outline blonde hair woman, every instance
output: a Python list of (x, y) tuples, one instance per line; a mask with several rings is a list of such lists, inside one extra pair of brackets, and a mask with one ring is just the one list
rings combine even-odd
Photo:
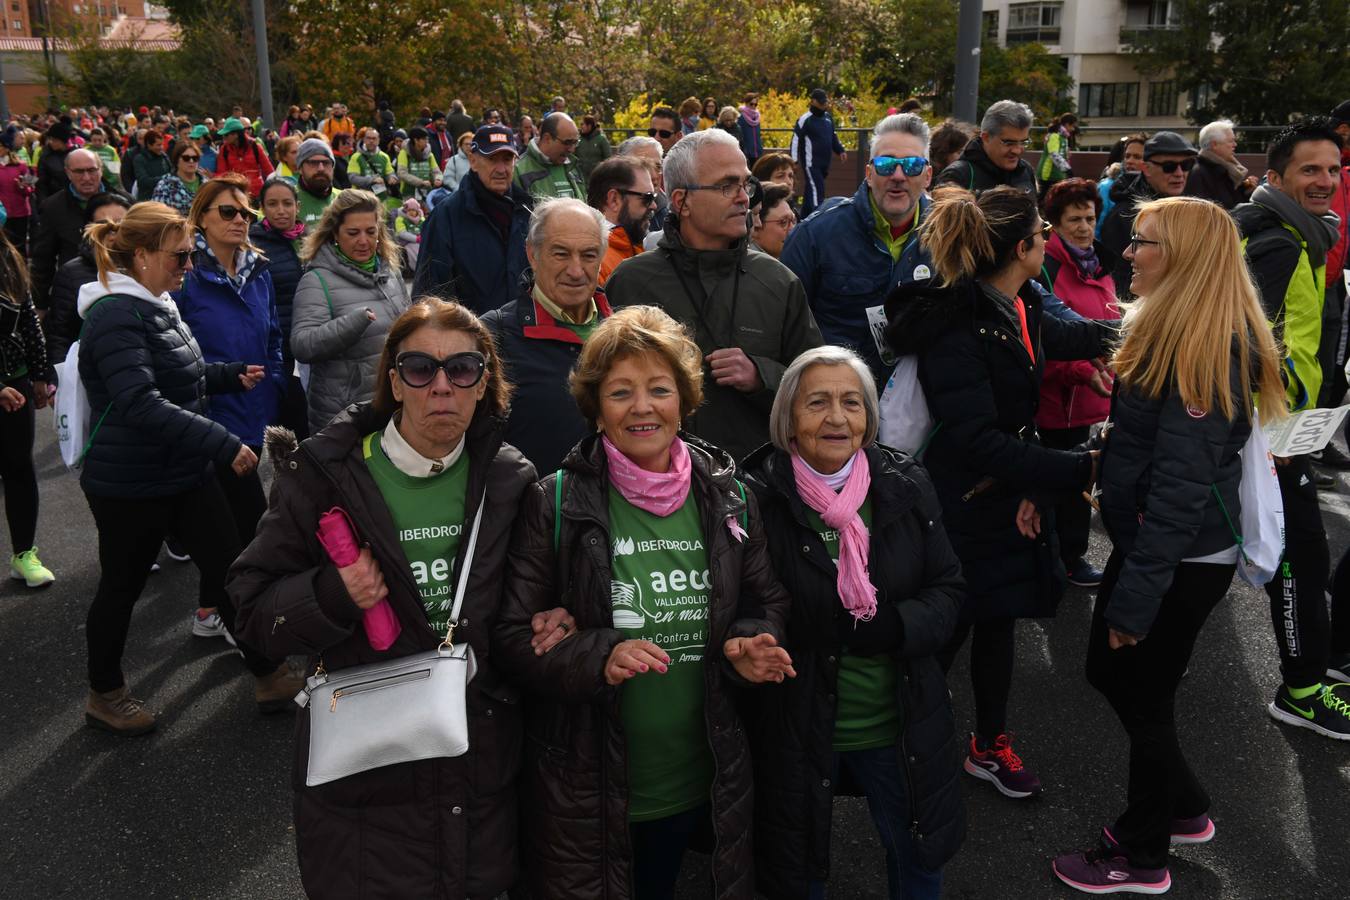
[(314, 231), (306, 236), (299, 259), (309, 267), (298, 283), (293, 303), (291, 346), (295, 359), (310, 366), (308, 402), (310, 434), (317, 433), (348, 405), (372, 399), (378, 360), (389, 326), (409, 307), (409, 298), (400, 271), (398, 251), (387, 229), (383, 204), (374, 193), (351, 188), (336, 194)]
[(1169, 844), (1207, 842), (1214, 834), (1209, 797), (1182, 754), (1175, 726), (1174, 696), (1206, 618), (1227, 592), (1241, 548), (1235, 526), (1240, 520), (1241, 450), (1256, 424), (1251, 417), (1255, 395), (1274, 399), (1258, 409), (1264, 422), (1285, 414), (1277, 353), (1266, 318), (1244, 262), (1237, 227), (1221, 207), (1197, 198), (1176, 197), (1142, 205), (1125, 256), (1134, 264), (1130, 291), (1140, 299), (1126, 314), (1124, 341), (1113, 362), (1119, 380), (1101, 464), (1101, 517), (1114, 545), (1096, 601), (1089, 640), (1086, 675), (1118, 714), (1129, 738), (1129, 796), (1124, 812), (1104, 830), (1098, 848), (1056, 858), (1053, 870), (1066, 884), (1089, 893), (1110, 887), (1158, 894), (1171, 884), (1166, 864)]

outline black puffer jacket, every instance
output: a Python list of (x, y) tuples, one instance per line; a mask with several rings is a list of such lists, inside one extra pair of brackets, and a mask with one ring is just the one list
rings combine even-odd
[(912, 802), (908, 814), (918, 863), (931, 870), (941, 867), (961, 846), (965, 824), (959, 784), (958, 743), (946, 680), (933, 654), (948, 643), (956, 625), (964, 593), (959, 564), (941, 523), (941, 509), (927, 473), (908, 456), (875, 444), (866, 451), (871, 474), (872, 521), (868, 573), (878, 589), (878, 612), (871, 621), (855, 623), (838, 598), (837, 570), (799, 497), (789, 455), (766, 445), (744, 462), (747, 483), (759, 501), (774, 568), (793, 596), (787, 642), (798, 677), (754, 694), (744, 708), (755, 761), (756, 879), (761, 895), (784, 900), (807, 897), (809, 882), (828, 879), (833, 795), (852, 792), (844, 785), (830, 785), (840, 656), (844, 650), (859, 656), (886, 654), (896, 659), (901, 732), (895, 748)]
[[(311, 706), (297, 715), (292, 775), (298, 856), (305, 892), (317, 900), (357, 898), (489, 898), (511, 888), (518, 874), (516, 785), (522, 738), (518, 690), (502, 680), (488, 640), (500, 607), (508, 540), (524, 489), (535, 480), (533, 467), (501, 439), (502, 422), (480, 407), (465, 436), (469, 465), (463, 533), (468, 532), (486, 486), (486, 505), (456, 637), (471, 644), (480, 669), (466, 691), (470, 750), (463, 756), (387, 766), (311, 788), (305, 787)], [(351, 407), (297, 449), (290, 434), (271, 428), (267, 442), (277, 469), (270, 505), (254, 539), (231, 568), (228, 590), (238, 607), (243, 639), (270, 655), (307, 654), (311, 673), (319, 656), (330, 671), (433, 649), (444, 636), (431, 628), (388, 508), (362, 457), (362, 439), (388, 422), (364, 404)], [(402, 633), (387, 651), (373, 651), (360, 624), (362, 615), (315, 534), (320, 515), (336, 505), (346, 509), (382, 571)], [(453, 572), (462, 570), (467, 542), (461, 541)]]
[(48, 310), (43, 322), (48, 358), (53, 364), (64, 362), (71, 344), (79, 339), (82, 320), (77, 310), (78, 294), (82, 286), (97, 279), (97, 268), (93, 258), (91, 245), (84, 241), (77, 256), (60, 266), (52, 282), (48, 297)]
[(1127, 298), (1131, 295), (1129, 289), (1132, 276), (1132, 265), (1123, 255), (1131, 237), (1139, 205), (1160, 196), (1151, 186), (1142, 172), (1123, 174), (1112, 186), (1109, 195), (1114, 204), (1101, 224), (1100, 241), (1108, 252), (1101, 263), (1111, 271), (1118, 297)]
[(278, 318), (282, 336), (283, 357), (287, 362), (294, 359), (290, 347), (290, 339), (294, 296), (303, 268), (291, 240), (274, 230), (258, 223), (250, 227), (249, 240), (262, 251), (267, 260), (272, 279)]
[(1241, 512), (1239, 493), (1242, 472), (1239, 452), (1251, 434), (1251, 418), (1242, 398), (1248, 388), (1235, 347), (1230, 362), (1230, 384), (1238, 414), (1229, 421), (1213, 402), (1208, 411), (1185, 405), (1173, 385), (1160, 397), (1150, 398), (1122, 383), (1117, 387), (1111, 409), (1112, 428), (1103, 450), (1100, 482), (1102, 519), (1116, 550), (1126, 558), (1104, 614), (1108, 623), (1119, 631), (1142, 637), (1149, 633), (1163, 596), (1170, 588), (1177, 565), (1184, 559), (1209, 555), (1233, 546), (1237, 539), (1223, 511), (1240, 528)]
[(920, 380), (935, 426), (924, 459), (942, 504), (947, 532), (960, 559), (969, 588), (966, 618), (1051, 615), (1062, 591), (1065, 578), (1052, 528), (1045, 528), (1035, 542), (1020, 535), (1014, 517), (1023, 498), (1035, 499), (1043, 512), (1062, 496), (1076, 495), (1088, 486), (1092, 463), (1087, 453), (1052, 450), (1040, 446), (1034, 426), (1044, 359), (1087, 359), (1105, 355), (1113, 328), (1090, 320), (1067, 321), (1042, 314), (1042, 290), (1030, 281), (1018, 291), (1025, 304), (1027, 328), (1035, 351), (1033, 360), (1026, 352), (1015, 311), (998, 306), (975, 282), (963, 281), (946, 289), (921, 281), (899, 286), (886, 301), (887, 339), (899, 355), (917, 354)]
[(998, 186), (1010, 186), (1034, 195), (1037, 191), (1037, 183), (1034, 168), (1024, 159), (1019, 159), (1016, 167), (1011, 171), (998, 167), (987, 155), (980, 140), (977, 136), (967, 144), (960, 157), (937, 174), (935, 187), (950, 184), (958, 186), (978, 194)]
[[(624, 900), (633, 896), (627, 796), (627, 754), (620, 713), (621, 687), (608, 686), (603, 673), (610, 652), (625, 637), (613, 627), (607, 461), (598, 435), (585, 438), (565, 461), (560, 550), (553, 551), (555, 473), (529, 488), (513, 540), (504, 611), (493, 639), (500, 668), (530, 693), (523, 781), (523, 842), (529, 886), (536, 900)], [(751, 898), (753, 891), (752, 815), (753, 789), (749, 746), (732, 696), (739, 679), (720, 649), (728, 638), (769, 632), (782, 642), (789, 599), (772, 571), (761, 518), (752, 499), (742, 502), (728, 454), (686, 436), (693, 467), (692, 495), (697, 503), (706, 543), (711, 583), (705, 673), (705, 719), (715, 766), (711, 803), (716, 843), (712, 866), (716, 898)], [(577, 633), (540, 658), (530, 648), (532, 614), (562, 605), (576, 617)], [(725, 520), (748, 513), (748, 541), (733, 541)]]
[(80, 348), (79, 370), (91, 407), (91, 441), (79, 479), (85, 494), (107, 497), (136, 498), (171, 496), (197, 487), (209, 473), (209, 465), (230, 466), (240, 448), (240, 439), (206, 416), (208, 394), (241, 391), (245, 363), (206, 363), (194, 338), (171, 304), (144, 296), (109, 292), (113, 295), (84, 311), (86, 326)]

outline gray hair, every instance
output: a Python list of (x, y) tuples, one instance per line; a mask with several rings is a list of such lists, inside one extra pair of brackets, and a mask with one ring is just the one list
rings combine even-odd
[(1226, 119), (1220, 119), (1209, 123), (1201, 128), (1198, 137), (1199, 148), (1203, 150), (1208, 148), (1219, 139), (1234, 132), (1234, 122)]
[(988, 107), (980, 124), (980, 131), (995, 136), (1005, 128), (1020, 130), (1028, 129), (1033, 125), (1034, 115), (1027, 105), (1011, 100), (1001, 100)]
[(739, 142), (728, 132), (720, 129), (713, 128), (687, 135), (673, 145), (665, 157), (663, 170), (665, 187), (667, 194), (679, 189), (686, 189), (698, 185), (697, 166), (696, 159), (699, 151), (710, 145), (725, 145), (741, 152)]
[(568, 210), (575, 210), (584, 213), (595, 222), (598, 233), (598, 240), (603, 250), (607, 239), (608, 225), (602, 213), (576, 198), (548, 198), (536, 202), (533, 209), (526, 238), (528, 245), (538, 251), (543, 244), (549, 222), (555, 214)]
[(655, 147), (659, 158), (664, 154), (663, 146), (655, 138), (644, 135), (635, 135), (624, 140), (615, 149), (615, 155), (628, 156), (637, 155), (634, 151), (642, 147)]
[(876, 441), (879, 428), (879, 402), (874, 378), (868, 366), (857, 353), (845, 347), (826, 345), (805, 351), (793, 360), (783, 375), (772, 404), (769, 422), (770, 439), (775, 447), (786, 452), (791, 452), (795, 431), (793, 408), (802, 377), (807, 369), (814, 365), (849, 366), (859, 378), (867, 420), (867, 424), (861, 447), (868, 447)]
[(875, 141), (886, 134), (896, 133), (916, 137), (921, 141), (924, 148), (924, 156), (928, 154), (930, 139), (930, 126), (920, 117), (912, 113), (902, 113), (886, 116), (877, 122), (873, 130), (873, 147), (872, 156), (875, 157)]

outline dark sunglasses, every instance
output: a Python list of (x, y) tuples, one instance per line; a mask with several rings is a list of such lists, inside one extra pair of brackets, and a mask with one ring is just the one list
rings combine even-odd
[(652, 127), (648, 129), (648, 135), (652, 137), (659, 137), (663, 139), (669, 139), (674, 133), (672, 130), (662, 129)]
[(920, 176), (930, 163), (927, 158), (919, 156), (896, 157), (886, 156), (879, 156), (872, 159), (870, 163), (877, 174), (883, 177), (890, 177), (898, 166), (903, 174), (908, 177)]
[(199, 161), (201, 157), (197, 155), (192, 155), (184, 154), (180, 157), (180, 161), (189, 162), (195, 162)]
[(640, 198), (645, 206), (651, 206), (657, 204), (658, 195), (653, 192), (640, 192), (628, 189), (624, 189), (619, 192), (624, 195)]
[(218, 212), (221, 219), (225, 221), (231, 221), (237, 216), (243, 216), (246, 221), (251, 222), (255, 221), (257, 217), (253, 211), (245, 207), (241, 207), (230, 204), (222, 204), (211, 208)]
[(1189, 173), (1195, 166), (1197, 161), (1196, 158), (1192, 157), (1183, 160), (1177, 161), (1176, 160), (1158, 163), (1153, 163), (1165, 173), (1172, 174), (1179, 168), (1185, 173)]
[(173, 257), (177, 268), (181, 269), (186, 268), (190, 259), (192, 251), (188, 250), (181, 250), (177, 251), (167, 250), (160, 251), (169, 254)]
[(409, 351), (398, 354), (395, 364), (401, 379), (409, 387), (422, 388), (432, 384), (438, 371), (444, 371), (450, 384), (460, 388), (472, 388), (483, 378), (486, 368), (485, 356), (477, 352), (460, 352), (440, 360), (428, 354), (417, 351)]
[(1037, 235), (1048, 241), (1052, 231), (1051, 223), (1045, 222), (1040, 230), (1029, 235), (1023, 241), (1032, 242)]

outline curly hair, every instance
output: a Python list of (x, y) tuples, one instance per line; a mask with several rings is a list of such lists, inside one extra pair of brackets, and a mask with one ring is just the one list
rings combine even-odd
[(1048, 192), (1044, 201), (1044, 216), (1053, 225), (1058, 225), (1067, 207), (1075, 205), (1091, 205), (1099, 216), (1102, 202), (1096, 184), (1083, 178), (1068, 178), (1056, 183)]

